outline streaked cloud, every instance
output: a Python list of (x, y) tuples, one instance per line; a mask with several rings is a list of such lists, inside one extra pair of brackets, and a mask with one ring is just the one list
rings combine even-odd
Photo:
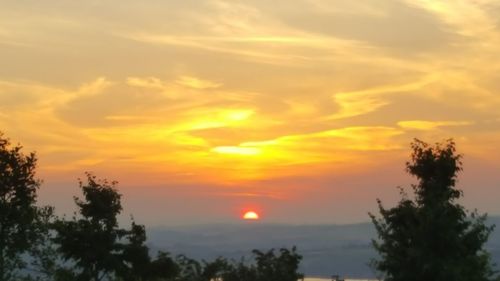
[(432, 130), (440, 127), (453, 126), (463, 126), (470, 125), (473, 123), (466, 121), (433, 121), (415, 120), (412, 120), (408, 121), (402, 121), (398, 122), (398, 124), (401, 128), (405, 129), (426, 130)]
[(198, 78), (187, 76), (181, 76), (176, 82), (184, 86), (196, 89), (205, 89), (218, 88), (223, 85), (222, 84), (206, 80), (202, 80)]
[(212, 149), (215, 152), (223, 154), (227, 154), (246, 155), (244, 156), (251, 155), (256, 155), (261, 153), (260, 149), (256, 148), (257, 147), (233, 146), (220, 146)]
[(39, 153), (42, 175), (54, 179), (88, 170), (98, 171), (134, 184), (178, 186), (200, 186), (192, 193), (230, 198), (266, 198), (270, 200), (292, 200), (294, 192), (305, 193), (310, 181), (318, 193), (336, 193), (341, 187), (324, 187), (337, 178), (348, 177), (356, 172), (380, 169), (381, 162), (390, 167), (400, 165), (408, 144), (416, 136), (432, 142), (453, 137), (466, 154), (481, 163), (500, 165), (494, 156), (500, 135), (500, 83), (500, 26), (498, 1), (364, 0), (360, 1), (338, 0), (263, 1), (185, 0), (109, 1), (86, 2), (82, 1), (45, 2), (29, 1), (6, 1), (0, 11), (0, 128), (12, 139)]

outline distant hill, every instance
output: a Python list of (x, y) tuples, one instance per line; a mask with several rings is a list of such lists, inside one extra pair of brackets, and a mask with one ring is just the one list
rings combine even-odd
[[(166, 250), (175, 255), (184, 254), (192, 258), (209, 260), (222, 256), (239, 260), (243, 256), (249, 256), (252, 249), (259, 249), (266, 250), (272, 248), (288, 247), (297, 246), (300, 254), (304, 256), (302, 263), (302, 271), (308, 276), (327, 277), (333, 274), (355, 278), (372, 278), (374, 274), (367, 264), (376, 254), (371, 245), (371, 239), (376, 236), (372, 223), (341, 225), (288, 225), (251, 223), (230, 225), (223, 224), (171, 227), (157, 227), (148, 229), (148, 242), (153, 250)], [(492, 235), (487, 247), (496, 263), (500, 264), (500, 217), (493, 217), (489, 219), (488, 224), (495, 224), (499, 226)]]

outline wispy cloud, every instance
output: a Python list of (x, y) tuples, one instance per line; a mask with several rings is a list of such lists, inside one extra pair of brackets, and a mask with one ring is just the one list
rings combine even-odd
[(211, 89), (218, 88), (223, 85), (222, 84), (206, 80), (203, 80), (195, 77), (187, 76), (181, 76), (177, 81), (178, 84), (188, 87), (201, 90), (204, 89)]
[[(91, 13), (86, 2), (66, 2), (56, 7), (49, 4), (27, 7), (29, 2), (8, 2), (0, 13), (0, 124), (7, 133), (38, 151), (51, 172), (98, 168), (106, 170), (137, 171), (162, 179), (170, 175), (180, 181), (197, 181), (221, 183), (232, 180), (251, 181), (279, 176), (307, 174), (313, 170), (322, 172), (347, 171), (355, 165), (363, 166), (379, 152), (396, 153), (414, 137), (458, 138), (465, 141), (484, 139), (485, 145), (475, 149), (474, 154), (484, 157), (500, 135), (498, 123), (488, 123), (488, 134), (483, 120), (497, 120), (499, 116), (500, 32), (498, 20), (487, 7), (495, 1), (346, 1), (302, 0), (294, 2), (280, 0), (272, 5), (265, 1), (186, 0), (148, 3), (125, 1), (118, 10), (111, 2), (98, 2)], [(30, 47), (15, 48), (18, 44)]]
[(349, 92), (341, 92), (333, 95), (334, 102), (338, 104), (339, 108), (338, 112), (328, 117), (328, 119), (342, 119), (370, 113), (378, 110), (382, 107), (391, 103), (389, 95), (410, 93), (422, 89), (423, 87), (436, 80), (433, 76), (428, 76), (419, 81), (398, 85), (390, 85), (372, 88), (364, 90)]
[(436, 129), (440, 127), (457, 126), (464, 126), (471, 125), (474, 123), (467, 121), (434, 121), (414, 120), (410, 120), (408, 121), (402, 121), (398, 122), (398, 126), (399, 126), (404, 129), (425, 130), (431, 130)]

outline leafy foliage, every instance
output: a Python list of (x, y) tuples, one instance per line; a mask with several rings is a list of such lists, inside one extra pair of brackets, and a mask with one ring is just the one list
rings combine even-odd
[(298, 272), (298, 266), (302, 258), (296, 251), (295, 247), (290, 250), (282, 247), (277, 255), (274, 249), (264, 252), (257, 250), (252, 251), (254, 260), (248, 263), (243, 259), (239, 262), (229, 261), (221, 257), (211, 262), (205, 262), (201, 263), (183, 256), (178, 256), (177, 261), (180, 271), (177, 277), (172, 280), (185, 281), (209, 281), (213, 280), (228, 281), (297, 281), (305, 276)]
[(149, 269), (150, 275), (147, 277), (150, 279), (143, 279), (145, 280), (162, 281), (175, 280), (175, 277), (179, 275), (180, 269), (178, 264), (170, 257), (168, 253), (164, 252), (159, 252), (157, 258), (150, 263)]
[(3, 138), (3, 136), (0, 132), (0, 281), (17, 280), (18, 276), (19, 270), (25, 267), (25, 263), (20, 257), (29, 250), (30, 246), (36, 239), (36, 232), (34, 228), (34, 223), (36, 219), (38, 210), (35, 205), (36, 201), (36, 192), (40, 185), (40, 181), (35, 176), (35, 171), (37, 159), (34, 153), (25, 155), (21, 152), (22, 146), (18, 145), (12, 147), (8, 139)]
[(475, 212), (469, 212), (456, 201), (462, 196), (462, 192), (455, 187), (458, 173), (462, 170), (461, 155), (456, 153), (455, 144), (452, 140), (431, 146), (419, 140), (412, 143), (412, 152), (411, 160), (406, 165), (407, 171), (418, 179), (418, 184), (413, 186), (414, 199), (410, 199), (405, 192), (401, 190), (402, 198), (396, 207), (385, 209), (379, 199), (378, 201), (381, 218), (370, 215), (378, 233), (378, 240), (373, 240), (373, 245), (380, 255), (380, 259), (372, 261), (373, 267), (384, 275), (386, 281), (418, 281), (422, 280), (443, 281), (488, 281), (492, 274), (489, 256), (483, 248), (493, 227), (485, 226), (486, 215), (479, 215)]
[(66, 274), (61, 279), (73, 276), (74, 280), (88, 281), (113, 280), (123, 281), (170, 280), (178, 274), (179, 270), (177, 264), (165, 253), (160, 253), (156, 259), (152, 260), (149, 254), (149, 248), (145, 245), (146, 239), (145, 227), (132, 221), (131, 229), (127, 230), (119, 227), (117, 217), (122, 210), (121, 201), (121, 196), (116, 189), (116, 182), (109, 182), (105, 180), (99, 180), (88, 172), (86, 182), (80, 181), (80, 187), (84, 195), (84, 199), (74, 197), (75, 202), (79, 208), (79, 216), (75, 215), (71, 220), (58, 220), (53, 224), (57, 234), (54, 239), (66, 263), (72, 264), (75, 269), (72, 273), (65, 271), (59, 271)]
[(156, 259), (152, 260), (149, 254), (149, 248), (145, 245), (146, 239), (146, 232), (144, 226), (132, 222), (132, 228), (127, 232), (127, 236), (126, 240), (129, 242), (121, 245), (122, 251), (120, 256), (122, 265), (117, 271), (116, 274), (118, 280), (129, 281), (144, 281), (149, 280), (153, 281), (172, 280), (179, 272), (179, 268), (173, 259), (169, 257), (168, 253), (162, 252), (159, 253)]
[(43, 208), (39, 208), (34, 225), (35, 230), (37, 234), (36, 239), (34, 240), (29, 252), (31, 261), (27, 267), (29, 273), (25, 278), (26, 280), (47, 281), (53, 280), (58, 273), (60, 260), (58, 259), (59, 255), (57, 249), (51, 240), (53, 237), (53, 232), (51, 228), (54, 219), (55, 219), (53, 207), (48, 206)]
[(105, 280), (115, 272), (121, 266), (120, 251), (122, 247), (119, 242), (121, 238), (125, 236), (126, 232), (118, 227), (116, 216), (122, 211), (120, 196), (115, 189), (116, 182), (109, 183), (105, 180), (101, 181), (91, 174), (87, 173), (87, 182), (80, 181), (80, 187), (85, 197), (84, 201), (75, 197), (75, 202), (80, 209), (80, 218), (75, 217), (71, 220), (60, 220), (55, 223), (55, 228), (57, 232), (57, 236), (54, 240), (66, 261), (74, 262), (75, 267), (79, 269), (77, 276), (78, 280), (91, 280), (96, 281)]
[(300, 261), (303, 257), (296, 253), (296, 247), (293, 247), (292, 250), (281, 248), (278, 256), (272, 249), (266, 252), (255, 250), (253, 252), (256, 257), (257, 268), (257, 280), (265, 281), (269, 280), (280, 281), (294, 281), (304, 277), (303, 275), (297, 272)]

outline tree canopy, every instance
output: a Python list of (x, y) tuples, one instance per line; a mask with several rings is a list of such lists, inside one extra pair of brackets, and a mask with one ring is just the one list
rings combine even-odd
[(22, 146), (18, 145), (12, 146), (8, 140), (0, 132), (0, 281), (19, 280), (18, 271), (25, 266), (25, 261), (20, 257), (28, 251), (36, 239), (36, 233), (34, 225), (37, 216), (38, 210), (35, 204), (37, 196), (36, 193), (40, 185), (40, 181), (35, 177), (35, 171), (37, 160), (35, 153), (30, 153), (26, 155), (22, 153)]
[(456, 152), (455, 143), (451, 140), (433, 146), (416, 139), (412, 144), (412, 153), (410, 161), (406, 165), (407, 172), (418, 179), (418, 183), (413, 188), (413, 199), (401, 189), (402, 198), (396, 206), (387, 210), (378, 199), (380, 218), (370, 215), (378, 233), (378, 239), (374, 240), (373, 244), (380, 257), (372, 262), (373, 267), (382, 274), (385, 281), (419, 281), (423, 280), (432, 281), (485, 281), (490, 279), (493, 272), (488, 254), (484, 249), (484, 245), (493, 229), (485, 224), (486, 215), (479, 215), (476, 211), (472, 212), (467, 210), (457, 201), (464, 193), (456, 187), (457, 176), (462, 169), (462, 156)]
[(78, 280), (89, 280), (98, 281), (103, 280), (113, 273), (115, 269), (119, 267), (120, 262), (118, 252), (120, 249), (119, 241), (126, 233), (120, 229), (119, 230), (116, 216), (120, 213), (122, 209), (119, 195), (114, 188), (115, 184), (114, 182), (101, 181), (91, 174), (87, 174), (86, 182), (80, 180), (80, 187), (84, 195), (84, 199), (75, 197), (75, 202), (79, 208), (80, 217), (75, 217), (71, 220), (60, 220), (54, 225), (57, 231), (57, 235), (55, 241), (64, 257), (68, 261), (74, 263), (74, 266), (80, 270), (78, 273)]

